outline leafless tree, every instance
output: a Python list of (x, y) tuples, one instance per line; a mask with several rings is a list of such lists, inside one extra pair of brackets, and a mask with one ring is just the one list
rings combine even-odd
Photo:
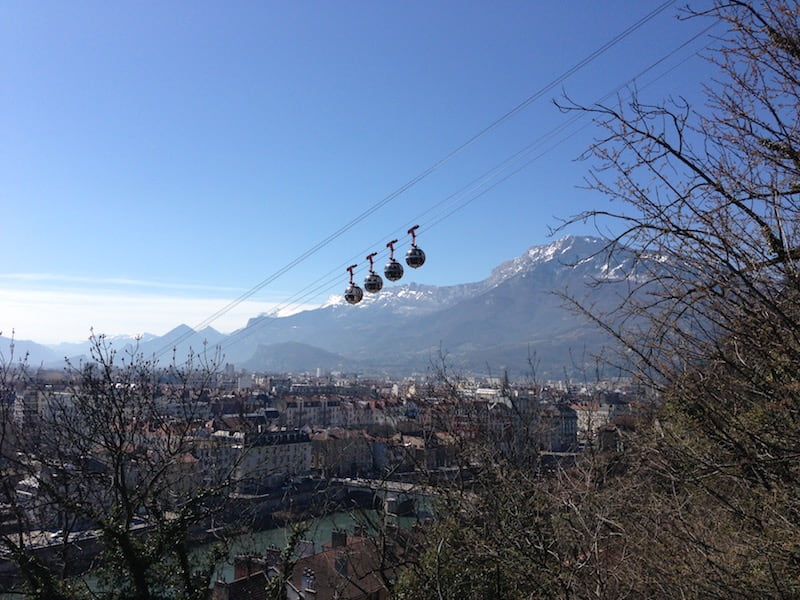
[(616, 106), (583, 106), (570, 102), (565, 109), (589, 112), (607, 133), (588, 150), (586, 158), (595, 161), (587, 187), (614, 201), (619, 210), (593, 209), (569, 219), (565, 226), (591, 220), (610, 238), (605, 252), (619, 257), (632, 252), (627, 275), (632, 291), (613, 311), (600, 314), (576, 301), (575, 306), (615, 336), (630, 368), (645, 382), (662, 393), (666, 403), (657, 436), (641, 445), (645, 479), (653, 484), (636, 500), (625, 521), (626, 540), (641, 550), (638, 575), (629, 579), (654, 594), (655, 573), (664, 574), (647, 548), (645, 522), (658, 523), (660, 535), (650, 541), (649, 548), (683, 548), (669, 567), (683, 577), (661, 577), (660, 585), (674, 584), (668, 595), (717, 595), (727, 597), (788, 597), (800, 592), (794, 549), (800, 539), (797, 456), (800, 429), (797, 425), (800, 336), (800, 270), (800, 6), (794, 2), (756, 2), (716, 0), (709, 9), (687, 11), (687, 17), (718, 19), (725, 28), (709, 58), (718, 68), (718, 77), (707, 84), (707, 105), (698, 109), (679, 99), (664, 103), (647, 103), (636, 93)]
[(612, 232), (607, 250), (612, 253), (626, 249), (635, 253), (627, 275), (641, 293), (631, 293), (613, 314), (589, 315), (608, 327), (638, 359), (636, 366), (654, 382), (671, 380), (678, 372), (721, 351), (718, 345), (744, 319), (769, 314), (764, 323), (783, 335), (793, 335), (794, 318), (786, 313), (786, 289), (796, 284), (800, 242), (798, 224), (800, 100), (797, 7), (791, 2), (763, 3), (717, 0), (711, 9), (691, 15), (720, 19), (730, 27), (709, 59), (719, 67), (720, 78), (707, 86), (708, 104), (700, 113), (680, 99), (664, 104), (647, 104), (635, 93), (617, 107), (567, 105), (568, 109), (590, 112), (606, 133), (584, 156), (595, 161), (587, 186), (614, 201), (620, 210), (592, 209), (570, 219), (564, 226), (580, 221), (594, 221), (603, 235)]
[[(55, 385), (43, 386), (40, 376), (28, 372), (22, 393), (26, 410), (20, 419), (6, 419), (3, 424), (15, 432), (14, 440), (2, 440), (2, 458), (5, 471), (1, 493), (3, 505), (15, 524), (0, 534), (0, 549), (16, 563), (28, 595), (40, 598), (68, 598), (101, 596), (105, 598), (204, 598), (223, 547), (213, 545), (205, 554), (192, 551), (194, 542), (216, 526), (234, 483), (235, 464), (210, 451), (203, 430), (202, 393), (214, 384), (218, 365), (214, 356), (192, 355), (185, 364), (164, 367), (134, 350), (119, 351), (103, 336), (92, 336), (91, 358), (79, 364), (68, 363), (63, 377)], [(90, 570), (95, 583), (90, 586), (82, 576)]]
[(433, 530), (419, 569), (408, 576), (408, 597), (438, 599), (504, 597), (614, 598), (671, 597), (693, 598), (796, 597), (800, 592), (800, 467), (800, 355), (800, 198), (800, 5), (792, 1), (713, 0), (705, 9), (685, 11), (685, 17), (718, 20), (718, 36), (708, 58), (718, 67), (718, 76), (707, 84), (707, 104), (693, 107), (680, 98), (649, 103), (634, 91), (615, 106), (586, 106), (568, 99), (562, 108), (591, 114), (604, 132), (584, 157), (594, 163), (586, 187), (614, 203), (569, 218), (559, 229), (591, 221), (607, 239), (606, 258), (627, 267), (628, 292), (612, 310), (601, 312), (574, 299), (574, 307), (610, 333), (619, 342), (619, 364), (660, 395), (660, 409), (649, 412), (619, 449), (582, 455), (575, 466), (543, 479), (515, 469), (491, 469), (492, 485), (474, 487), (468, 501), (454, 504)]

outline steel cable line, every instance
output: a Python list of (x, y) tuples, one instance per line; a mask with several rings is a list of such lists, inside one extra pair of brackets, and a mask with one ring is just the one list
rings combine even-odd
[[(514, 164), (520, 157), (529, 155), (531, 151), (562, 132), (581, 119), (583, 115), (577, 114), (572, 118), (552, 129), (535, 141), (475, 179), (459, 190), (436, 204), (413, 219), (408, 223), (423, 222), (425, 230), (431, 229), (457, 211), (462, 209), (498, 185), (522, 170), (565, 141), (585, 128), (585, 126), (562, 138), (532, 158), (515, 167)], [(597, 100), (595, 104), (603, 103), (622, 89), (628, 86), (717, 25), (713, 23), (644, 69), (635, 76)], [(331, 281), (330, 286), (327, 280), (316, 287), (307, 294), (303, 295), (301, 299), (312, 297), (320, 291), (326, 289), (331, 290), (340, 280), (340, 272), (343, 266), (359, 259), (359, 254), (339, 266), (300, 291), (304, 291), (326, 278)], [(645, 88), (666, 75), (697, 54), (694, 53), (641, 87)], [(422, 221), (423, 217), (450, 200), (454, 200), (430, 222)], [(233, 335), (237, 337), (224, 344), (227, 348), (254, 332), (241, 330)], [(467, 192), (474, 189), (475, 193), (465, 201), (462, 201)], [(381, 243), (380, 240), (361, 252), (367, 252)], [(291, 298), (285, 305), (277, 309), (276, 312), (292, 305)], [(498, 175), (503, 169), (514, 168), (503, 176)], [(334, 272), (333, 280), (328, 276)], [(379, 255), (387, 252), (383, 250)]]
[[(452, 208), (425, 225), (425, 230), (430, 230), (456, 212), (462, 209), (489, 191), (526, 168), (543, 156), (590, 125), (590, 123), (586, 123), (572, 132), (567, 136), (559, 139), (544, 150), (515, 168), (499, 179), (491, 181), (490, 185), (462, 204), (452, 203), (448, 206)], [(648, 72), (715, 27), (718, 23), (713, 23), (676, 48), (653, 63), (626, 82), (618, 86), (593, 103), (595, 106), (600, 105), (619, 93), (623, 89), (631, 85)], [(505, 166), (513, 160), (522, 156), (526, 156), (534, 149), (584, 118), (584, 114), (576, 114), (568, 120), (552, 129), (535, 141), (501, 164)], [(641, 87), (645, 89), (700, 53), (694, 52)], [(708, 45), (703, 49), (709, 49)]]
[[(431, 229), (508, 179), (521, 171), (562, 143), (587, 127), (589, 123), (561, 138), (533, 157), (520, 164), (518, 160), (529, 155), (533, 150), (565, 131), (571, 126), (584, 118), (584, 114), (575, 114), (574, 116), (550, 130), (531, 143), (496, 165), (461, 188), (418, 215), (387, 237), (393, 237), (413, 223), (422, 223), (425, 231)], [(269, 312), (276, 314), (309, 297), (314, 298), (322, 291), (331, 290), (340, 283), (342, 268), (359, 260), (364, 253), (380, 245), (382, 238), (322, 276), (296, 293), (284, 303)], [(597, 100), (593, 104), (602, 104), (625, 88), (629, 86), (715, 27), (717, 22), (708, 26)], [(228, 348), (256, 332), (255, 330), (271, 322), (263, 321), (235, 332), (221, 347)], [(697, 50), (641, 87), (645, 89), (683, 64), (698, 55)], [(434, 216), (432, 221), (426, 221), (422, 218), (446, 204), (445, 208)], [(379, 252), (378, 257), (389, 253), (384, 249)], [(468, 193), (474, 191), (473, 195), (464, 201)]]
[[(266, 313), (268, 317), (279, 313), (301, 303), (308, 298), (317, 298), (323, 291), (332, 290), (341, 283), (341, 274), (345, 267), (355, 261), (363, 259), (363, 255), (380, 244), (382, 240), (378, 240), (347, 261), (329, 271), (301, 289), (284, 302)], [(235, 332), (221, 346), (223, 350), (232, 346), (255, 333), (258, 328), (270, 322), (265, 320), (257, 323), (250, 327), (246, 327)], [(388, 251), (384, 249), (378, 252), (377, 257), (381, 258), (384, 254), (388, 255)]]
[(195, 326), (192, 330), (183, 334), (154, 354), (157, 359), (210, 324), (298, 265), (378, 210), (436, 171), (474, 143), (526, 108), (545, 94), (574, 74), (673, 4), (677, 0), (667, 0), (652, 11), (638, 20), (533, 94), (511, 109), (396, 190), (368, 208), (344, 225), (279, 269), (256, 285), (227, 304)]
[[(519, 159), (530, 155), (533, 150), (565, 131), (571, 126), (584, 118), (584, 114), (577, 114), (538, 138), (534, 142), (517, 152), (444, 199), (438, 202), (410, 221), (398, 231), (403, 230), (412, 223), (422, 223), (425, 231), (433, 228), (456, 212), (464, 208), (528, 166), (568, 139), (584, 129), (588, 124), (559, 139), (542, 151), (520, 164)], [(383, 240), (378, 240), (350, 259), (309, 284), (270, 312), (275, 315), (308, 298), (314, 298), (324, 291), (331, 291), (341, 283), (341, 272), (345, 266), (359, 260), (364, 253), (380, 245)], [(597, 100), (594, 104), (601, 104), (634, 82), (717, 25), (712, 24), (679, 46), (650, 65), (635, 76)], [(224, 350), (236, 344), (253, 334), (261, 331), (273, 322), (264, 320), (234, 332), (220, 347)], [(645, 89), (698, 54), (695, 52), (641, 87)], [(424, 216), (444, 205), (443, 210), (434, 215), (431, 221), (422, 220)], [(378, 255), (388, 254), (387, 250), (382, 250)], [(388, 237), (396, 237), (396, 231)]]

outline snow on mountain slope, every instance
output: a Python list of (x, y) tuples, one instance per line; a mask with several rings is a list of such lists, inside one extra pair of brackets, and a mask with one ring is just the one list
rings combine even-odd
[(402, 371), (425, 370), (438, 350), (445, 349), (452, 360), (467, 368), (483, 368), (489, 362), (525, 370), (528, 353), (538, 349), (557, 372), (569, 358), (571, 349), (576, 347), (592, 349), (603, 343), (591, 327), (564, 309), (558, 291), (588, 296), (589, 303), (602, 308), (615, 302), (614, 289), (628, 292), (626, 287), (585, 285), (600, 280), (625, 280), (633, 256), (623, 248), (609, 257), (603, 239), (568, 236), (546, 245), (532, 246), (522, 255), (498, 265), (483, 281), (449, 286), (414, 284), (388, 285), (378, 294), (365, 294), (364, 301), (354, 306), (346, 303), (341, 293), (334, 294), (322, 307), (285, 316), (261, 315), (250, 319), (244, 328), (227, 336), (210, 329), (194, 333), (184, 324), (158, 339), (140, 341), (140, 351), (160, 354), (177, 345), (179, 358), (190, 348), (198, 351), (206, 340), (210, 349), (221, 345), (226, 361), (256, 369), (269, 358), (269, 352), (259, 349), (268, 346), (278, 355), (288, 347), (275, 344), (299, 344), (296, 354), (305, 356), (311, 368), (324, 362), (320, 350), (365, 369)]
[[(527, 273), (543, 265), (569, 270), (575, 263), (588, 261), (603, 250), (604, 242), (598, 238), (566, 236), (550, 244), (533, 246), (524, 254), (501, 264), (493, 270), (488, 278), (478, 282), (449, 286), (437, 286), (417, 284), (408, 284), (396, 286), (387, 286), (377, 294), (364, 293), (364, 299), (355, 306), (348, 305), (341, 294), (331, 295), (321, 308), (335, 307), (344, 310), (375, 310), (388, 311), (395, 314), (407, 314), (413, 311), (417, 316), (446, 308), (456, 303), (478, 295), (510, 279)], [(598, 278), (604, 276), (601, 268), (598, 264), (597, 271)]]
[(579, 264), (591, 261), (602, 253), (605, 242), (599, 238), (566, 236), (550, 244), (534, 246), (522, 255), (502, 263), (493, 270), (488, 280), (490, 287), (494, 287), (511, 278), (529, 272), (538, 267), (545, 265), (560, 269), (568, 270)]

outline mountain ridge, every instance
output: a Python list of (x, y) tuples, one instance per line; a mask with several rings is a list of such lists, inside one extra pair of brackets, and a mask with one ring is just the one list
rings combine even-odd
[(225, 361), (257, 371), (279, 363), (276, 353), (291, 351), (293, 368), (298, 368), (306, 354), (308, 371), (337, 364), (374, 373), (399, 374), (431, 370), (442, 352), (455, 368), (474, 371), (506, 370), (518, 375), (530, 370), (529, 353), (536, 354), (544, 372), (579, 371), (588, 367), (588, 359), (576, 361), (575, 356), (598, 353), (611, 342), (609, 337), (565, 309), (559, 293), (568, 290), (601, 307), (609, 305), (614, 285), (597, 287), (590, 285), (624, 271), (631, 254), (618, 250), (616, 263), (609, 265), (602, 238), (565, 236), (549, 244), (531, 246), (525, 253), (500, 264), (482, 281), (446, 286), (435, 286), (412, 283), (385, 287), (378, 295), (366, 294), (362, 303), (354, 306), (345, 303), (341, 295), (333, 296), (318, 308), (283, 317), (275, 317), (264, 314), (249, 319), (246, 326), (226, 336), (210, 327), (198, 333), (181, 324), (163, 336), (138, 340), (138, 349), (146, 355), (172, 354), (172, 344), (178, 359), (190, 351), (222, 349)]

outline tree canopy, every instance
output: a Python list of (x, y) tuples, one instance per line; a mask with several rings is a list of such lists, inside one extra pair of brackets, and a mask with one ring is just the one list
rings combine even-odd
[(708, 57), (718, 68), (718, 78), (707, 83), (705, 106), (692, 106), (680, 98), (649, 102), (634, 90), (613, 106), (585, 106), (574, 100), (561, 101), (562, 108), (591, 115), (604, 133), (582, 157), (591, 163), (586, 187), (612, 203), (566, 219), (562, 227), (591, 221), (609, 241), (604, 251), (612, 255), (623, 247), (636, 253), (628, 277), (631, 292), (612, 310), (602, 314), (574, 299), (574, 308), (614, 335), (620, 351), (618, 364), (660, 395), (653, 411), (626, 431), (620, 450), (583, 454), (575, 466), (543, 479), (507, 463), (491, 485), (477, 485), (459, 508), (447, 511), (429, 536), (427, 557), (409, 580), (410, 598), (556, 597), (560, 598), (691, 597), (699, 598), (796, 597), (800, 592), (800, 385), (800, 270), (800, 5), (793, 1), (757, 2), (714, 0), (707, 9), (686, 9), (684, 17), (716, 20), (724, 27)]

